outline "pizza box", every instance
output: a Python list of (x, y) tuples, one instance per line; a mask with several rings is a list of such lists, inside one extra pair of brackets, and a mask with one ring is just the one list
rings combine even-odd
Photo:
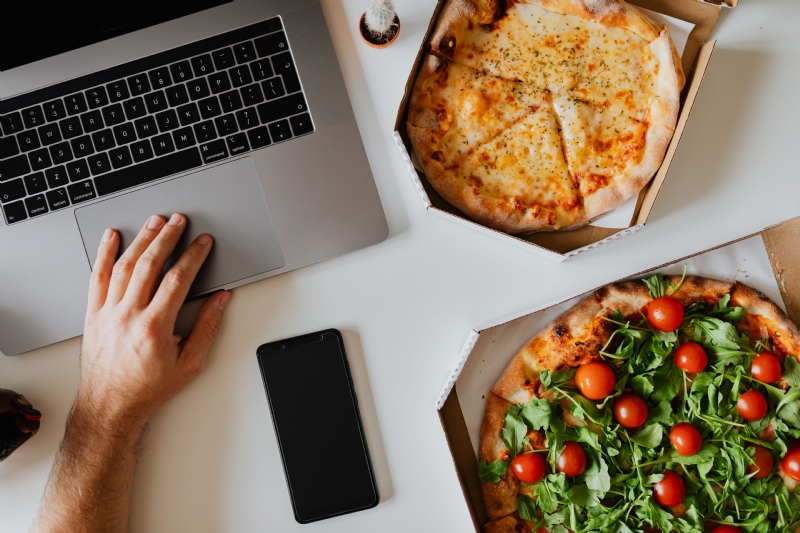
[[(559, 315), (601, 287), (528, 310), (514, 316), (504, 318), (470, 331), (436, 401), (436, 407), (462, 489), (476, 532), (480, 532), (487, 518), (477, 472), (479, 435), (487, 395), (511, 359), (527, 341)], [(792, 320), (800, 324), (800, 274), (800, 249), (796, 245), (800, 237), (800, 216), (750, 236), (635, 274), (630, 278), (641, 278), (657, 272), (679, 276), (686, 266), (689, 274), (730, 281), (737, 280), (759, 290), (785, 310)]]
[[(546, 232), (518, 236), (509, 234), (472, 221), (459, 210), (448, 203), (437, 193), (414, 163), (413, 149), (406, 132), (408, 109), (412, 89), (427, 49), (427, 44), (447, 0), (439, 0), (408, 79), (398, 112), (393, 135), (411, 179), (426, 210), (443, 217), (526, 249), (555, 261), (562, 262), (574, 256), (641, 230), (647, 221), (669, 170), (710, 60), (716, 41), (709, 41), (711, 33), (723, 7), (734, 8), (739, 0), (626, 0), (631, 4), (647, 9), (669, 26), (679, 50), (683, 44), (682, 66), (687, 79), (681, 97), (681, 106), (674, 135), (667, 149), (663, 163), (651, 181), (643, 189), (637, 198), (611, 212), (614, 216), (605, 215), (593, 223), (578, 230), (563, 232)], [(687, 29), (680, 46), (673, 29)]]

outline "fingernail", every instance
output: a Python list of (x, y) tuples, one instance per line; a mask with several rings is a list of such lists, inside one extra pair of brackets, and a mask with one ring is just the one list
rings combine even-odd
[(196, 242), (201, 245), (206, 245), (210, 244), (212, 240), (211, 237), (206, 234), (203, 234), (198, 237), (197, 236)]
[(175, 226), (179, 225), (183, 222), (183, 218), (182, 215), (176, 213), (171, 216), (169, 220), (169, 225), (171, 226)]
[(230, 300), (231, 296), (231, 292), (226, 291), (219, 297), (218, 302), (218, 306), (221, 311), (225, 308)]
[(158, 215), (153, 215), (149, 220), (147, 226), (148, 229), (154, 230), (159, 228), (163, 225), (164, 221), (162, 217)]
[(101, 241), (105, 243), (108, 242), (112, 239), (114, 232), (114, 230), (110, 228), (107, 228), (104, 233)]

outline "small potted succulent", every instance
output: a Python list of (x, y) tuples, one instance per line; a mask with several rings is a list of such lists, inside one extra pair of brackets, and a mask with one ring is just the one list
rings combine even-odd
[(400, 21), (395, 11), (391, 0), (370, 0), (366, 11), (361, 17), (359, 24), (360, 35), (366, 44), (374, 48), (385, 48), (395, 41), (400, 31)]

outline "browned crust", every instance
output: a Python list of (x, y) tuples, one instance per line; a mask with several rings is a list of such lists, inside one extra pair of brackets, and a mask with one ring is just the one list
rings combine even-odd
[(800, 361), (800, 331), (797, 326), (786, 314), (782, 309), (758, 290), (735, 281), (731, 295), (731, 302), (737, 305), (745, 307), (746, 315), (750, 315), (752, 322), (763, 325), (767, 331), (765, 333), (772, 339), (774, 344), (785, 354), (792, 355)]
[[(496, 460), (508, 460), (508, 451), (502, 441), (501, 432), (504, 425), (504, 417), (511, 403), (489, 393), (481, 427), (479, 457), (490, 463)], [(487, 514), (491, 520), (506, 516), (517, 510), (516, 497), (518, 493), (519, 482), (513, 475), (509, 469), (499, 482), (485, 482), (481, 484)]]
[(448, 0), (439, 17), (437, 25), (429, 41), (430, 52), (446, 59), (453, 59), (455, 49), (462, 40), (467, 31), (471, 30), (477, 25), (485, 25), (490, 24), (499, 18), (504, 12), (505, 2), (494, 0)]
[(532, 533), (529, 523), (519, 517), (517, 513), (512, 514), (494, 522), (490, 522), (484, 525), (484, 533)]

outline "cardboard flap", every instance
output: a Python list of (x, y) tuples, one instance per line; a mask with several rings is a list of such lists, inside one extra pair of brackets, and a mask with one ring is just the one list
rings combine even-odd
[(431, 207), (431, 202), (412, 162), (408, 152), (399, 133), (395, 130), (393, 137), (397, 146), (401, 153), (401, 157), (414, 185), (422, 200), (426, 208)]
[(480, 335), (480, 333), (472, 329), (468, 335), (450, 374), (448, 377), (442, 390), (437, 398), (436, 405), (437, 410), (441, 409), (446, 399), (452, 390), (459, 375), (464, 365)]
[(796, 323), (800, 324), (800, 276), (796, 275), (800, 261), (800, 221), (800, 216), (764, 231), (762, 235), (773, 270), (789, 317)]

